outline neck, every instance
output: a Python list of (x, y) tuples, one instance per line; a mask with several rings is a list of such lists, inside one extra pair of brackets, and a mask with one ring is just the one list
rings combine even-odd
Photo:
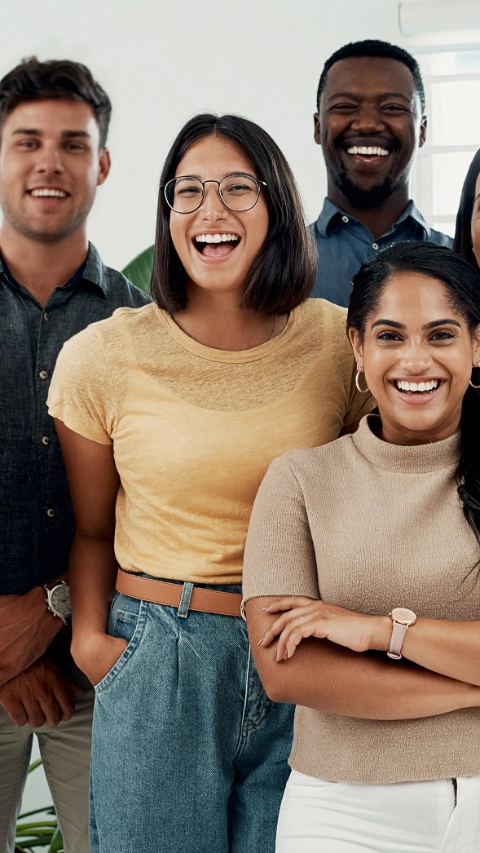
[(388, 232), (405, 210), (409, 202), (408, 186), (404, 185), (400, 187), (380, 206), (373, 208), (356, 207), (329, 179), (327, 197), (343, 211), (365, 225), (376, 240)]
[(282, 331), (287, 321), (287, 315), (271, 315), (259, 314), (247, 309), (240, 308), (238, 304), (240, 295), (237, 291), (214, 293), (190, 284), (187, 289), (188, 299), (187, 307), (183, 310), (174, 313), (175, 323), (188, 335), (205, 346), (226, 351), (243, 351), (259, 346)]
[(21, 284), (44, 306), (54, 289), (66, 283), (85, 260), (88, 250), (88, 244), (85, 224), (73, 233), (56, 241), (46, 242), (32, 239), (16, 231), (4, 220), (0, 234), (0, 250), (14, 278)]

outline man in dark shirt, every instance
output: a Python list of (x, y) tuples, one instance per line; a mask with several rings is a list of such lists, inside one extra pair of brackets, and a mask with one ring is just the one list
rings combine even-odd
[(312, 296), (325, 298), (342, 306), (348, 306), (352, 277), (367, 259), (374, 259), (382, 248), (402, 241), (427, 240), (451, 247), (452, 238), (429, 227), (409, 196), (409, 178), (417, 149), (423, 145), (426, 137), (425, 94), (418, 64), (412, 56), (400, 47), (376, 40), (366, 40), (341, 47), (326, 61), (320, 78), (317, 95), (317, 111), (314, 116), (316, 143), (322, 146), (327, 172), (327, 197), (319, 217), (310, 227), (318, 252), (317, 276)]
[(40, 62), (31, 57), (0, 80), (0, 203), (4, 218), (0, 234), (0, 349), (2, 364), (0, 423), (0, 830), (0, 853), (13, 853), (15, 824), (29, 761), (33, 731), (37, 731), (44, 764), (64, 838), (66, 852), (88, 853), (88, 773), (93, 691), (73, 668), (69, 655), (68, 608), (67, 569), (74, 522), (66, 475), (52, 419), (46, 409), (48, 386), (59, 350), (66, 340), (92, 322), (106, 318), (119, 306), (140, 307), (150, 300), (118, 272), (104, 266), (95, 248), (87, 242), (86, 221), (98, 187), (108, 177), (110, 156), (105, 146), (111, 107), (108, 97), (85, 66), (69, 61)]

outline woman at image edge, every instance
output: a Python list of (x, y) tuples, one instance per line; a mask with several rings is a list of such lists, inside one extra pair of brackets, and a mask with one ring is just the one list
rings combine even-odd
[[(254, 123), (232, 116), (199, 115), (187, 123), (173, 144), (162, 173), (152, 291), (155, 303), (140, 311), (121, 309), (109, 320), (93, 325), (66, 344), (59, 358), (49, 397), (67, 467), (76, 516), (76, 535), (70, 565), (73, 607), (73, 656), (97, 688), (93, 738), (91, 850), (95, 853), (137, 853), (142, 850), (176, 853), (268, 853), (273, 850), (279, 804), (289, 772), (287, 762), (292, 733), (292, 708), (268, 701), (251, 660), (245, 624), (240, 615), (243, 550), (253, 498), (272, 459), (295, 446), (322, 444), (337, 437), (343, 425), (357, 420), (365, 399), (356, 391), (354, 362), (344, 334), (345, 311), (320, 300), (307, 300), (314, 278), (314, 261), (294, 180), (285, 159), (271, 138)], [(108, 612), (114, 586), (121, 589)]]
[(376, 397), (380, 416), (366, 415), (357, 432), (321, 448), (294, 450), (272, 464), (255, 501), (245, 551), (244, 594), (251, 641), (262, 682), (272, 700), (297, 703), (291, 774), (281, 806), (277, 839), (277, 853), (451, 853), (480, 851), (480, 621), (480, 452), (480, 400), (474, 388), (480, 356), (480, 293), (478, 273), (450, 250), (427, 243), (403, 243), (384, 251), (355, 276), (347, 323), (358, 367), (358, 381)]

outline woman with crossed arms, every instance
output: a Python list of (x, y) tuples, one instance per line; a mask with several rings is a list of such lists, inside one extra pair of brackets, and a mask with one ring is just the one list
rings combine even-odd
[(272, 700), (296, 703), (295, 736), (290, 761), (293, 768), (281, 806), (277, 838), (277, 853), (475, 853), (480, 847), (480, 399), (474, 387), (480, 355), (480, 284), (477, 271), (449, 250), (426, 243), (403, 243), (386, 250), (356, 274), (346, 323), (358, 366), (357, 383), (376, 397), (380, 416), (366, 415), (357, 431), (324, 447), (294, 450), (272, 463), (255, 500), (245, 551), (244, 594), (252, 647), (265, 690)]

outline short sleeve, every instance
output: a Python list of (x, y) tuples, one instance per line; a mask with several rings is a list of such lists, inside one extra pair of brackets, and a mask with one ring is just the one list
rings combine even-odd
[(86, 438), (101, 444), (112, 444), (112, 435), (116, 420), (117, 410), (114, 386), (103, 349), (93, 325), (88, 327), (65, 343), (58, 357), (50, 386), (47, 403), (50, 415), (60, 420), (70, 429)]
[(243, 587), (244, 600), (258, 596), (303, 595), (316, 599), (320, 598), (318, 586), (316, 560), (302, 491), (289, 462), (288, 455), (276, 459), (270, 466), (257, 494), (253, 508), (245, 548)]
[[(348, 409), (344, 419), (344, 426), (357, 423), (367, 414), (369, 414), (376, 406), (376, 400), (368, 390), (366, 393), (359, 392), (356, 386), (355, 379), (357, 370), (355, 361), (354, 360), (350, 383), (348, 403)], [(365, 383), (365, 377), (363, 376), (360, 383)]]

